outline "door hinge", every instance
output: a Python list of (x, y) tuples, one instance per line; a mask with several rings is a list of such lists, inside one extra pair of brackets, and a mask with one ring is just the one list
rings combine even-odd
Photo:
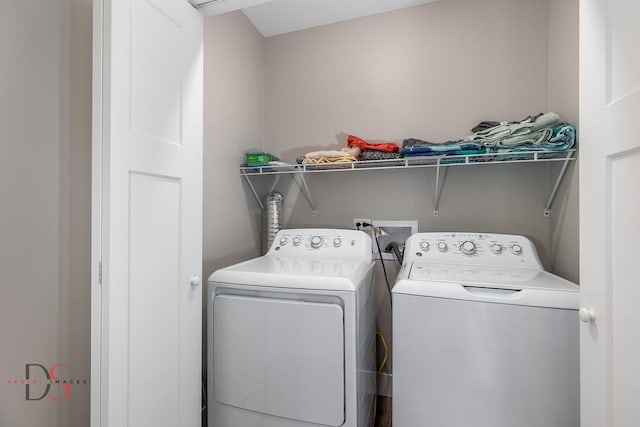
[(101, 286), (102, 282), (102, 261), (99, 261), (99, 265), (98, 269), (99, 269), (98, 273), (99, 279), (99, 283)]

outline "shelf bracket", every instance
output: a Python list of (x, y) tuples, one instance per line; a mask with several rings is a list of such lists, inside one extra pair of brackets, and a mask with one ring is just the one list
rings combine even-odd
[[(435, 189), (434, 206), (433, 217), (437, 217), (439, 213), (438, 208), (439, 208), (439, 204), (441, 193), (440, 176), (441, 162), (440, 164), (441, 159), (438, 157), (436, 167), (436, 178)], [(444, 176), (443, 181), (444, 183)]]
[(303, 172), (301, 170), (297, 175), (299, 176), (302, 183), (302, 186), (308, 201), (312, 209), (312, 214), (314, 217), (317, 216), (317, 210), (313, 200)]
[(265, 213), (265, 211), (264, 206), (257, 193), (253, 184), (246, 173), (245, 174), (243, 170), (242, 174), (250, 188), (252, 192), (252, 193), (256, 200), (263, 214)]
[(544, 217), (550, 217), (550, 209), (556, 196), (558, 190), (562, 180), (566, 172), (569, 163), (572, 159), (572, 153), (570, 150), (567, 154), (555, 183), (548, 200), (543, 213)]

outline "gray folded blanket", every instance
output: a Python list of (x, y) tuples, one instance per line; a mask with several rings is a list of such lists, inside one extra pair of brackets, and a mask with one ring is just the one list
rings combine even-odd
[(365, 161), (372, 160), (385, 160), (396, 159), (400, 158), (400, 153), (385, 152), (372, 150), (365, 150), (360, 154), (360, 159)]
[(463, 139), (467, 141), (481, 142), (484, 147), (511, 147), (526, 144), (537, 144), (549, 139), (552, 135), (552, 127), (560, 122), (560, 116), (556, 113), (550, 112), (534, 118), (530, 117), (520, 122), (514, 123), (502, 123), (497, 126), (481, 130)]

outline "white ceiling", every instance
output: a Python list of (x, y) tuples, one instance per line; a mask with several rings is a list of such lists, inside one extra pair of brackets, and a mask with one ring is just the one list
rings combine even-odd
[(241, 9), (247, 17), (264, 37), (268, 37), (295, 31), (338, 22), (428, 3), (439, 0), (212, 0), (189, 0), (198, 6), (203, 14), (208, 15), (224, 13), (234, 10)]

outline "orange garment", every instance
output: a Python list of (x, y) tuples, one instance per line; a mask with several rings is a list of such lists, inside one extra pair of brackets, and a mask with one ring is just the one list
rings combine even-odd
[(394, 143), (390, 142), (374, 143), (370, 143), (356, 136), (352, 135), (348, 135), (347, 142), (349, 147), (358, 147), (362, 150), (370, 150), (386, 152), (399, 152), (400, 150), (399, 146)]

